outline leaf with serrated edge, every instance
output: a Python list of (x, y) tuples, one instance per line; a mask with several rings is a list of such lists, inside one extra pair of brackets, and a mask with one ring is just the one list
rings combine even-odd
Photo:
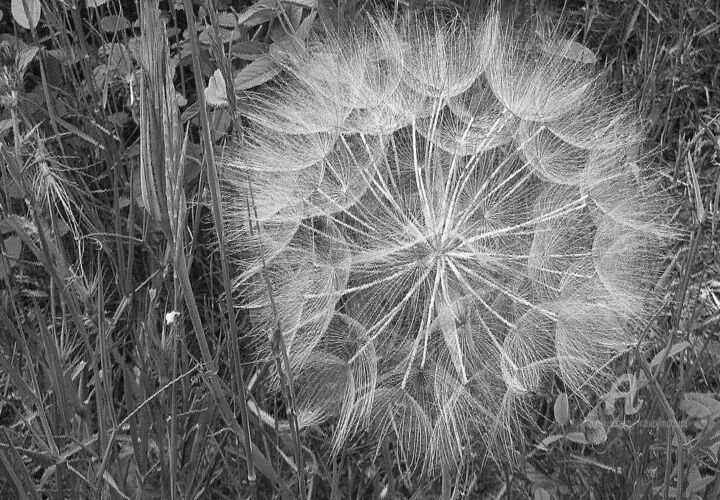
[(243, 90), (258, 86), (269, 81), (279, 73), (280, 69), (274, 61), (269, 56), (262, 56), (244, 67), (234, 78), (234, 86), (235, 90)]

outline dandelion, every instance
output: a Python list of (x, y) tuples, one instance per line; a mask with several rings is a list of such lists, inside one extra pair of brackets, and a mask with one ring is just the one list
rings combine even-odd
[(309, 42), (306, 48), (288, 44), (274, 54), (286, 75), (263, 90), (243, 95), (250, 125), (226, 172), (227, 225), (241, 271), (236, 282), (244, 305), (252, 315), (259, 358), (272, 356), (266, 337), (279, 324), (295, 379), (300, 425), (314, 425), (336, 416), (335, 450), (350, 440), (380, 447), (390, 439), (409, 472), (456, 467), (467, 449), (482, 439), (490, 453), (509, 453), (519, 439), (516, 427), (529, 405), (528, 399), (557, 375), (579, 399), (601, 382), (610, 361), (636, 343), (635, 327), (648, 318), (662, 249), (674, 232), (666, 210), (667, 200), (637, 154), (642, 134), (629, 104), (609, 96), (589, 51), (552, 33), (527, 33), (503, 25), (496, 14), (481, 20), (453, 10), (436, 8), (395, 18), (372, 17), (361, 26)]

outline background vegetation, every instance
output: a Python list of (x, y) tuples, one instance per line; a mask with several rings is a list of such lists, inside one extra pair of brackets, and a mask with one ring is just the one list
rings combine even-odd
[[(633, 351), (617, 362), (615, 383), (599, 399), (599, 409), (572, 407), (557, 387), (537, 400), (538, 424), (526, 430), (526, 444), (515, 466), (488, 462), (481, 449), (469, 449), (457, 477), (427, 478), (402, 475), (391, 446), (377, 457), (358, 447), (330, 456), (330, 426), (298, 432), (293, 424), (291, 387), (280, 398), (263, 392), (268, 367), (253, 362), (243, 335), (246, 319), (231, 300), (231, 260), (226, 256), (220, 219), (219, 160), (242, 123), (242, 105), (233, 91), (255, 87), (280, 73), (266, 53), (293, 33), (301, 38), (320, 26), (349, 23), (371, 6), (359, 0), (259, 0), (255, 2), (178, 0), (137, 4), (127, 0), (15, 0), (0, 6), (0, 412), (0, 498), (438, 498), (719, 498), (720, 429), (720, 118), (720, 7), (715, 1), (627, 0), (505, 2), (518, 15), (562, 16), (582, 42), (597, 52), (620, 92), (633, 93), (646, 121), (648, 160), (668, 172), (667, 186), (680, 200), (674, 219), (688, 231), (666, 257), (665, 304), (646, 328), (660, 339), (648, 358)], [(399, 8), (420, 8), (426, 1), (399, 2)]]

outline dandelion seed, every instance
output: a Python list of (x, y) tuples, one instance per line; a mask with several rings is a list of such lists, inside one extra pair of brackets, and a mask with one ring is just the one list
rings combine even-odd
[(252, 313), (258, 358), (271, 357), (266, 335), (279, 323), (295, 376), (300, 425), (314, 425), (333, 417), (338, 419), (333, 445), (337, 452), (349, 439), (381, 449), (391, 439), (407, 472), (452, 470), (477, 439), (483, 439), (489, 454), (509, 458), (520, 438), (516, 427), (530, 409), (527, 395), (541, 391), (556, 375), (563, 379), (570, 396), (581, 399), (601, 382), (610, 362), (637, 341), (632, 328), (648, 317), (662, 249), (676, 233), (665, 208), (669, 200), (643, 166), (638, 153), (639, 127), (630, 106), (621, 99), (608, 97), (588, 49), (544, 31), (529, 34), (503, 25), (495, 14), (480, 22), (456, 10), (436, 8), (398, 18), (375, 17), (358, 27), (311, 40), (308, 45), (288, 44), (273, 54), (287, 74), (263, 90), (245, 95), (245, 112), (252, 123), (227, 170), (227, 227), (241, 270), (237, 282), (243, 306)]
[(566, 58), (563, 53), (548, 51), (548, 44), (530, 30), (516, 31), (503, 27), (497, 17), (487, 24), (489, 32), (488, 38), (498, 41), (488, 67), (488, 78), (491, 87), (500, 102), (514, 114), (522, 119), (539, 122), (548, 122), (569, 114), (582, 107), (589, 99), (598, 78), (591, 66), (581, 61)]
[(485, 57), (492, 52), (491, 40), (485, 37), (482, 30), (474, 29), (469, 19), (462, 16), (452, 8), (442, 9), (438, 8), (409, 14), (399, 25), (400, 37), (407, 47), (405, 54), (405, 71), (404, 75), (406, 83), (420, 93), (435, 98), (447, 98), (455, 96), (468, 89), (480, 75), (486, 63)]

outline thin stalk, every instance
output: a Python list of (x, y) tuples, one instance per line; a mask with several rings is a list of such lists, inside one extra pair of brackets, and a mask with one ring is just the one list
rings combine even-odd
[(257, 497), (257, 480), (252, 450), (252, 439), (250, 431), (248, 416), (246, 387), (241, 365), (238, 343), (237, 325), (232, 301), (233, 297), (224, 239), (222, 219), (220, 186), (214, 161), (214, 155), (206, 105), (204, 97), (202, 75), (199, 57), (200, 49), (197, 37), (195, 17), (191, 0), (184, 0), (184, 4), (192, 50), (193, 70), (203, 136), (208, 184), (211, 196), (213, 220), (218, 239), (230, 336), (229, 340), (234, 372), (241, 395), (240, 410), (243, 427), (243, 443), (245, 450), (247, 469), (247, 477), (253, 499)]

